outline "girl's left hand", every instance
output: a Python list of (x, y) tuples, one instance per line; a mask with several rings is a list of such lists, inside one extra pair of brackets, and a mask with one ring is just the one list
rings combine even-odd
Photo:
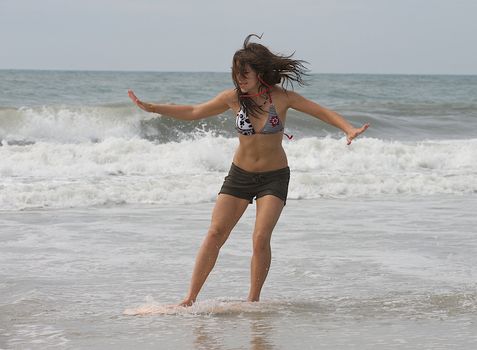
[(347, 145), (350, 145), (353, 139), (355, 138), (364, 132), (370, 125), (371, 124), (367, 123), (360, 128), (354, 128), (346, 132), (347, 141)]
[(144, 111), (151, 112), (153, 111), (151, 104), (143, 102), (144, 101), (139, 100), (132, 90), (128, 90), (128, 95), (133, 102), (134, 103), (140, 108), (144, 110)]

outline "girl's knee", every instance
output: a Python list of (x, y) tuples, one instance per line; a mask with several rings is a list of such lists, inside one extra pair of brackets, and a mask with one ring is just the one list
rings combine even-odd
[(208, 231), (207, 238), (208, 240), (212, 240), (215, 243), (220, 247), (224, 244), (228, 237), (229, 233), (224, 229), (219, 227), (213, 226), (211, 226)]
[(254, 253), (262, 253), (268, 251), (270, 248), (270, 234), (266, 233), (261, 233), (255, 232), (253, 236), (253, 249)]

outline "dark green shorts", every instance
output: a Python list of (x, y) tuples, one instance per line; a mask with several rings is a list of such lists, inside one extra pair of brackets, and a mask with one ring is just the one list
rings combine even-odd
[(290, 170), (288, 166), (284, 168), (272, 171), (262, 172), (249, 172), (238, 167), (232, 163), (231, 167), (228, 174), (225, 178), (221, 189), (219, 193), (228, 194), (240, 198), (247, 199), (252, 203), (254, 198), (259, 198), (266, 195), (273, 195), (283, 200), (285, 205), (287, 200), (288, 187), (290, 176)]

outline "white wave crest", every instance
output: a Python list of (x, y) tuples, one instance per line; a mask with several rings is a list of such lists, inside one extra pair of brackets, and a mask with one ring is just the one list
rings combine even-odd
[(111, 137), (118, 137), (128, 139), (135, 137), (140, 134), (140, 122), (145, 117), (132, 108), (122, 107), (64, 107), (44, 106), (35, 108), (25, 107), (17, 109), (8, 109), (0, 111), (0, 140), (4, 139), (4, 143), (19, 141), (36, 142), (69, 143), (78, 143), (105, 139)]
[[(127, 140), (120, 138), (108, 138), (98, 143), (61, 144), (42, 142), (24, 146), (6, 145), (0, 147), (0, 206), (2, 210), (45, 207), (60, 208), (123, 204), (193, 203), (213, 201), (229, 168), (234, 151), (238, 143), (237, 139), (204, 134), (194, 139), (158, 144), (137, 138)], [(477, 192), (477, 139), (444, 141), (403, 142), (364, 138), (357, 140), (347, 147), (344, 139), (322, 138), (304, 138), (284, 143), (292, 173), (289, 191), (289, 199), (309, 199), (323, 197), (347, 197), (394, 195), (468, 194)]]

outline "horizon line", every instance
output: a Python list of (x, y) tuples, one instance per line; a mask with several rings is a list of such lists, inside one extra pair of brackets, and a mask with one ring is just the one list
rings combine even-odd
[[(201, 74), (205, 73), (230, 74), (230, 72), (226, 71), (195, 70), (130, 70), (108, 69), (65, 69), (43, 68), (0, 68), (0, 71), (28, 71), (51, 72), (87, 72), (110, 73), (201, 73)], [(386, 73), (358, 72), (309, 72), (310, 75), (345, 75), (406, 75), (429, 76), (476, 76), (477, 73), (402, 73), (390, 72)]]

